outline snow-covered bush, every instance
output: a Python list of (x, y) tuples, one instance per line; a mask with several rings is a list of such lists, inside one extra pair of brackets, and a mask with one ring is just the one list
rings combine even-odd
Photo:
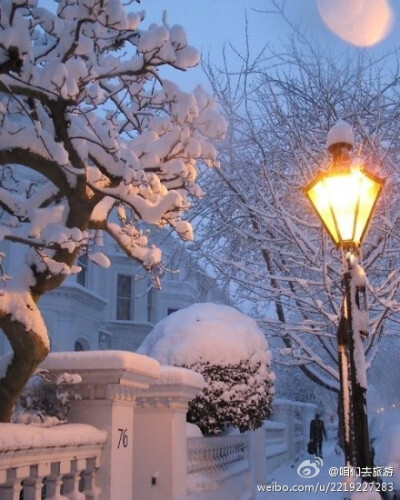
[(232, 307), (207, 303), (193, 305), (172, 314), (157, 324), (141, 345), (139, 352), (156, 358), (160, 363), (189, 368), (202, 374), (206, 382), (205, 389), (189, 404), (188, 421), (199, 426), (205, 436), (219, 433), (227, 426), (236, 427), (242, 432), (260, 427), (271, 411), (274, 375), (270, 369), (271, 357), (266, 340), (254, 320), (244, 315)]
[(66, 418), (70, 408), (70, 401), (73, 399), (79, 399), (80, 397), (76, 390), (76, 384), (81, 383), (82, 379), (79, 375), (66, 373), (56, 376), (46, 371), (40, 371), (28, 380), (28, 382), (20, 396), (14, 409), (12, 417), (12, 421), (16, 423), (33, 424), (38, 424), (48, 427), (60, 424), (66, 422)]
[(203, 389), (202, 394), (198, 396), (189, 404), (188, 415), (188, 421), (199, 426), (205, 435), (218, 434), (227, 426), (237, 427), (241, 432), (257, 429), (271, 413), (272, 385), (268, 373), (265, 357), (259, 352), (251, 355), (249, 359), (236, 363), (221, 365), (198, 361), (197, 363), (182, 366), (201, 373), (206, 380), (207, 386)]

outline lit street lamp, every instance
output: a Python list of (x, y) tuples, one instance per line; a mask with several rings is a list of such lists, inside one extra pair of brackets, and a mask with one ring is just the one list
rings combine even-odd
[(368, 311), (365, 290), (365, 274), (359, 263), (359, 247), (364, 238), (384, 182), (369, 172), (360, 164), (352, 161), (351, 152), (354, 141), (352, 127), (341, 119), (328, 131), (327, 146), (332, 158), (330, 168), (326, 171), (319, 171), (316, 177), (305, 189), (306, 194), (336, 247), (341, 249), (343, 264), (343, 289), (344, 293), (341, 317), (337, 333), (342, 421), (343, 425), (346, 462), (350, 465), (363, 468), (370, 467), (372, 481), (372, 460), (370, 450), (366, 401), (366, 371), (363, 339), (367, 334)]

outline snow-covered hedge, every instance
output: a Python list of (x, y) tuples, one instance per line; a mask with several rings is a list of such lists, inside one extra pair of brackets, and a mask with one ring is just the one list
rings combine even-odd
[(188, 421), (197, 424), (205, 435), (219, 434), (225, 427), (232, 426), (237, 428), (242, 432), (260, 427), (271, 411), (274, 375), (270, 368), (271, 357), (266, 340), (255, 321), (229, 306), (205, 303), (194, 305), (176, 312), (158, 323), (147, 337), (139, 349), (140, 353), (156, 358), (160, 363), (184, 367), (201, 373), (206, 381), (206, 388), (189, 404)]

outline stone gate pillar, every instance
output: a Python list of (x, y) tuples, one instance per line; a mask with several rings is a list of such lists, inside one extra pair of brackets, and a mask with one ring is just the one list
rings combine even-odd
[(199, 374), (187, 369), (165, 366), (161, 366), (160, 377), (157, 382), (137, 395), (136, 402), (134, 425), (134, 439), (137, 449), (134, 458), (135, 477), (134, 482), (134, 500), (183, 500), (187, 498), (187, 452), (186, 415), (188, 403), (198, 394), (204, 385), (204, 378)]
[(60, 375), (66, 372), (79, 374), (82, 378), (82, 383), (77, 386), (77, 391), (81, 394), (82, 400), (72, 401), (68, 421), (76, 423), (86, 423), (107, 431), (107, 438), (101, 458), (101, 472), (98, 476), (98, 484), (101, 489), (100, 500), (131, 500), (133, 496), (133, 484), (137, 475), (134, 465), (134, 456), (140, 455), (143, 442), (135, 442), (134, 424), (135, 416), (134, 411), (135, 397), (138, 392), (146, 389), (159, 377), (159, 362), (146, 356), (124, 351), (88, 351), (84, 352), (51, 353), (40, 367)]

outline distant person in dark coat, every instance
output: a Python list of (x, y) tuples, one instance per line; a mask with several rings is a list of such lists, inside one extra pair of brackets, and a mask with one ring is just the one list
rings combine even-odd
[(316, 451), (316, 455), (322, 459), (322, 444), (323, 438), (327, 439), (324, 423), (320, 418), (320, 414), (316, 413), (314, 419), (310, 423), (310, 440), (314, 443)]

